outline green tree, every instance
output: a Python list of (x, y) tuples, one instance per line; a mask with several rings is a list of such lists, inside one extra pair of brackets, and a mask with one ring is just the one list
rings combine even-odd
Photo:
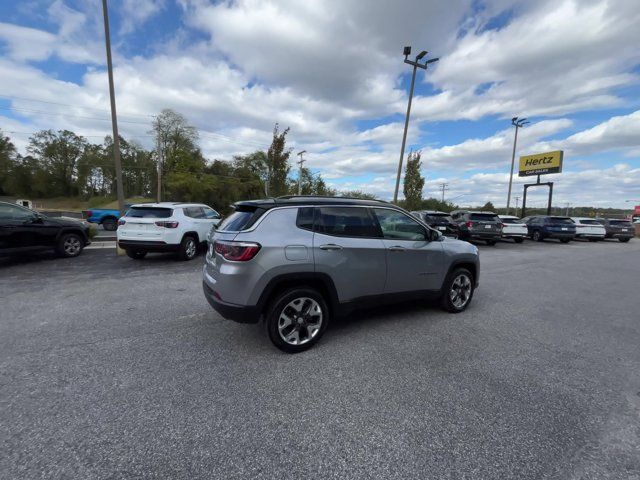
[(268, 183), (268, 196), (275, 197), (286, 195), (288, 191), (287, 179), (290, 171), (290, 166), (288, 162), (291, 153), (291, 149), (286, 149), (286, 136), (289, 132), (289, 127), (279, 133), (279, 126), (276, 122), (274, 129), (272, 142), (267, 153)]
[(1, 130), (0, 133), (0, 194), (7, 194), (12, 173), (14, 169), (17, 156), (15, 145), (11, 142), (10, 138), (5, 136)]
[(374, 195), (360, 190), (345, 190), (338, 192), (337, 196), (342, 197), (346, 197), (362, 199), (367, 200), (376, 200), (379, 198)]
[(422, 192), (425, 181), (421, 174), (421, 151), (416, 152), (412, 152), (408, 155), (405, 172), (403, 189), (405, 200), (405, 207), (409, 210), (414, 210), (420, 207), (422, 200)]
[[(160, 162), (160, 168), (163, 179), (170, 173), (188, 173), (197, 174), (203, 172), (206, 162), (199, 149), (197, 143), (199, 136), (196, 128), (189, 124), (186, 118), (181, 114), (169, 109), (164, 109), (154, 120), (152, 124), (152, 130), (155, 140), (157, 161)], [(173, 192), (167, 189), (167, 193), (170, 197)]]
[(488, 211), (495, 212), (496, 210), (492, 202), (489, 201), (485, 203), (481, 208), (482, 211)]
[(77, 183), (78, 165), (87, 145), (86, 139), (66, 129), (55, 133), (51, 130), (39, 131), (31, 137), (27, 151), (40, 163), (48, 178), (46, 196), (74, 196), (79, 194), (79, 189)]

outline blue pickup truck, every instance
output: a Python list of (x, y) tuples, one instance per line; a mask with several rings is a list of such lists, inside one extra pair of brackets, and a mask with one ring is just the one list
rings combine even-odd
[[(92, 209), (83, 211), (83, 215), (84, 219), (91, 223), (99, 224), (103, 226), (104, 230), (111, 231), (117, 230), (117, 223), (120, 216), (119, 210), (113, 209)], [(130, 207), (126, 204), (126, 208)]]

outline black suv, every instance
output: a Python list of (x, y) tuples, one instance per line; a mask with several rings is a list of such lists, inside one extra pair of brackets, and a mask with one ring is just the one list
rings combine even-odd
[(441, 232), (443, 235), (455, 238), (458, 238), (458, 225), (454, 222), (449, 213), (439, 211), (423, 210), (421, 211), (415, 211), (409, 212), (414, 216), (429, 226)]
[(52, 248), (60, 255), (64, 257), (74, 257), (79, 255), (85, 246), (91, 243), (88, 232), (90, 228), (78, 221), (58, 218), (49, 218), (34, 211), (11, 203), (0, 202), (0, 255), (5, 255)]
[(451, 217), (458, 227), (458, 238), (465, 240), (483, 240), (489, 245), (495, 245), (502, 235), (502, 221), (495, 212), (458, 210), (451, 212)]
[(622, 242), (627, 242), (634, 237), (634, 226), (629, 220), (623, 219), (618, 219), (596, 218), (595, 220), (605, 227), (605, 238), (615, 238)]

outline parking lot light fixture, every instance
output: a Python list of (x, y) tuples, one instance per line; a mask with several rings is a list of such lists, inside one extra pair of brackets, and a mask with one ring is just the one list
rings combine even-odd
[(523, 127), (526, 124), (531, 123), (525, 118), (520, 119), (517, 117), (513, 117), (511, 121), (512, 124), (515, 128), (515, 132), (513, 148), (509, 181), (507, 203), (506, 209), (508, 214), (510, 214), (510, 206), (512, 186), (513, 174), (517, 141), (518, 133), (518, 129)]
[(393, 203), (397, 204), (400, 180), (402, 172), (402, 167), (409, 121), (413, 95), (417, 68), (420, 68), (426, 70), (428, 65), (439, 60), (439, 58), (436, 58), (428, 60), (423, 63), (419, 62), (429, 53), (426, 51), (422, 51), (416, 56), (414, 61), (409, 60), (408, 57), (411, 53), (411, 46), (405, 46), (403, 52), (405, 56), (404, 63), (408, 64), (413, 66), (412, 77), (410, 88), (408, 103), (405, 121), (401, 150), (395, 187), (394, 194)]

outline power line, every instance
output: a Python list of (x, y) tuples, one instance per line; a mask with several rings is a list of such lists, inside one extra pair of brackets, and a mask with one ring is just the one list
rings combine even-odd
[[(11, 100), (19, 100), (32, 102), (43, 103), (54, 105), (65, 106), (84, 109), (88, 110), (92, 110), (104, 112), (106, 108), (89, 107), (77, 104), (71, 104), (38, 99), (24, 97), (4, 95), (0, 94), (0, 98), (3, 98)], [(149, 118), (154, 118), (154, 115), (142, 114), (125, 114), (124, 116), (130, 117)]]

